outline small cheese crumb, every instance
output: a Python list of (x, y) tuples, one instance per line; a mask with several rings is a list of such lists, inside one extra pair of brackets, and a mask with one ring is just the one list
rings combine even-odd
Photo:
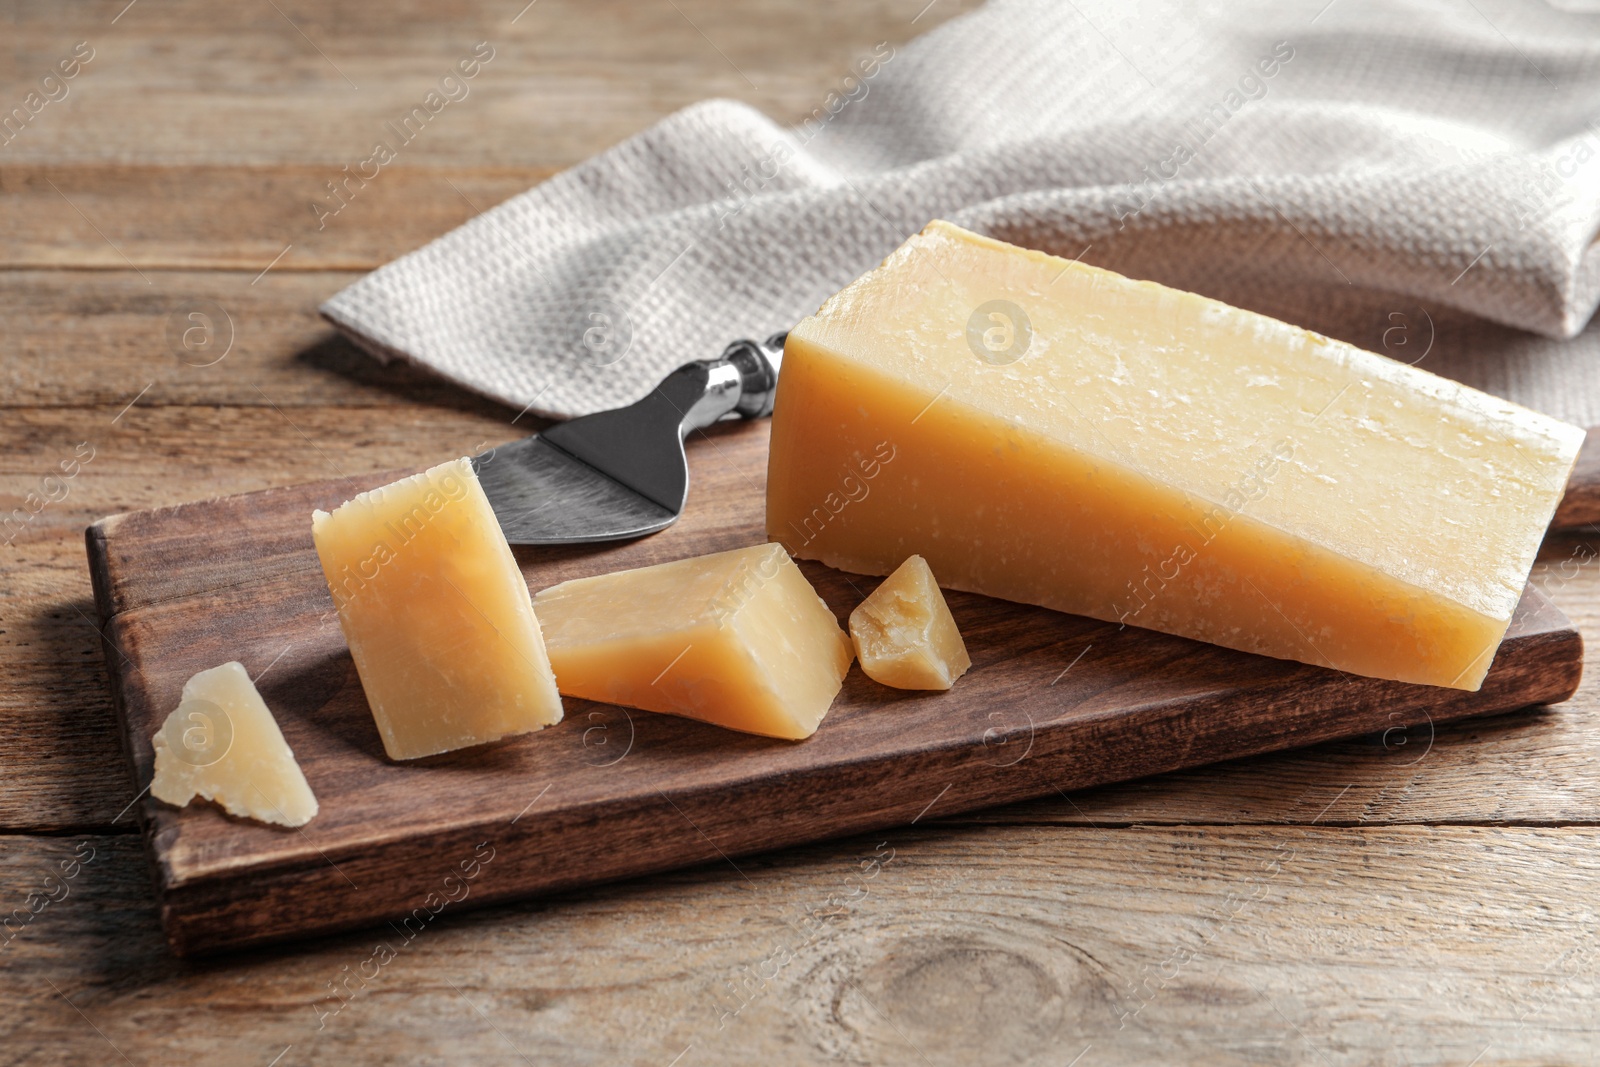
[(318, 813), (318, 803), (272, 715), (241, 663), (234, 661), (196, 674), (185, 684), (180, 702), (153, 737), (155, 769), (150, 791), (155, 798), (182, 808), (197, 795), (216, 802), (233, 815), (289, 827), (303, 826)]
[(919, 555), (910, 556), (850, 614), (850, 634), (864, 673), (882, 684), (901, 689), (948, 690), (972, 663), (953, 617), (926, 561)]

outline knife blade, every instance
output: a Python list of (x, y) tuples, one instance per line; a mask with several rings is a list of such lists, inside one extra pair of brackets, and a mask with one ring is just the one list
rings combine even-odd
[(687, 500), (689, 477), (684, 441), (688, 434), (726, 417), (758, 418), (770, 416), (786, 334), (779, 333), (763, 341), (736, 340), (717, 359), (689, 362), (671, 373), (650, 394), (630, 406), (571, 419), (525, 439), (472, 456), (472, 464), (510, 544), (540, 545), (619, 540), (661, 531), (678, 519)]

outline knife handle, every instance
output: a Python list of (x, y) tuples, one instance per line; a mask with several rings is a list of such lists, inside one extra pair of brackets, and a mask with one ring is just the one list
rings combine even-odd
[(761, 418), (771, 415), (787, 332), (771, 335), (764, 341), (742, 340), (732, 343), (724, 351), (719, 361), (731, 364), (740, 372), (741, 394), (732, 411), (747, 419)]
[[(621, 412), (652, 411), (660, 403), (676, 417), (680, 439), (697, 429), (702, 429), (732, 414), (751, 420), (771, 415), (786, 334), (781, 332), (762, 341), (742, 340), (731, 343), (719, 358), (693, 361), (677, 368), (648, 396)], [(633, 421), (650, 420), (650, 415), (638, 415)], [(546, 431), (547, 437), (559, 430)]]

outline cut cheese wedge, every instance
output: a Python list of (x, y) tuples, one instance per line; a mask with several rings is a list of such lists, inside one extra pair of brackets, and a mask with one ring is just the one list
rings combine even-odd
[(318, 811), (318, 804), (277, 723), (241, 663), (234, 661), (196, 674), (185, 683), (180, 702), (152, 739), (156, 762), (150, 790), (155, 798), (182, 808), (197, 795), (219, 803), (229, 814), (288, 827), (304, 826)]
[(358, 496), (331, 512), (314, 511), (311, 533), (386, 754), (397, 760), (418, 758), (536, 730), (562, 720), (562, 707), (526, 584), (469, 460), (460, 459)]
[(869, 678), (892, 687), (906, 689), (947, 690), (972, 664), (956, 623), (925, 559), (913, 554), (881, 584), (850, 614), (849, 629), (859, 663)]
[(1472, 690), (1478, 688), (1503, 635), (1584, 435), (1580, 430), (1412, 367), (1217, 301), (1009, 245), (936, 221), (789, 333), (773, 422), (767, 501), (767, 534), (798, 556), (865, 573), (887, 573), (910, 553), (924, 556), (945, 585), (1372, 676)]
[(851, 645), (833, 614), (779, 544), (769, 544), (561, 583), (539, 592), (535, 599), (562, 694), (692, 718), (736, 730), (784, 739), (802, 739), (814, 733), (840, 689), (852, 659)]

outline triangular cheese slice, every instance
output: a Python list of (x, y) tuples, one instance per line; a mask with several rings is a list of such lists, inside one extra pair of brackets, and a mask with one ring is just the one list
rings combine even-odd
[(216, 802), (232, 815), (290, 827), (303, 826), (318, 813), (318, 803), (269, 709), (240, 662), (230, 662), (196, 674), (185, 684), (180, 702), (154, 736), (155, 770), (150, 793), (158, 799), (182, 807), (197, 795)]

